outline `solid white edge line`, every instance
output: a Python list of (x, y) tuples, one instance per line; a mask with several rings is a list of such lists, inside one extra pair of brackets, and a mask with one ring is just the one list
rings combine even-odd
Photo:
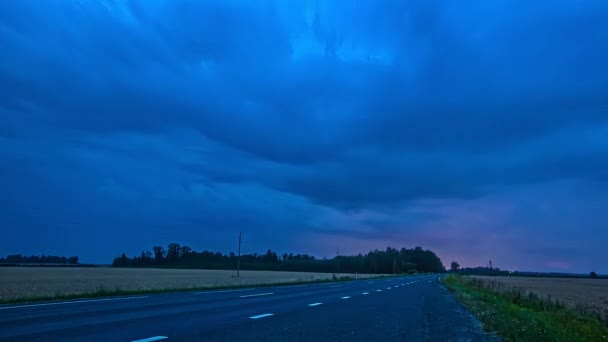
[(321, 305), (324, 303), (312, 303), (307, 305), (310, 307), (312, 307)]
[(26, 305), (12, 306), (0, 307), (0, 310), (12, 309), (23, 308), (35, 307), (48, 306), (56, 305), (75, 304), (82, 303), (99, 302), (112, 301), (123, 300), (140, 299), (147, 298), (150, 296), (139, 296), (135, 297), (131, 297), (109, 298), (101, 299), (81, 300), (75, 301), (55, 302), (51, 303), (31, 304)]
[(272, 316), (275, 314), (267, 313), (266, 314), (262, 314), (254, 316), (248, 317), (251, 319), (258, 319), (267, 317)]
[(131, 341), (134, 342), (150, 342), (165, 339), (169, 338), (165, 336), (156, 336), (152, 337), (143, 339)]
[(257, 290), (254, 288), (247, 288), (249, 289), (244, 289), (226, 290), (206, 291), (200, 292), (196, 292), (193, 294), (200, 295), (205, 294), (224, 293), (237, 292), (250, 291)]
[(262, 293), (258, 294), (246, 295), (240, 296), (240, 298), (245, 298), (252, 297), (263, 296), (272, 295), (275, 293)]

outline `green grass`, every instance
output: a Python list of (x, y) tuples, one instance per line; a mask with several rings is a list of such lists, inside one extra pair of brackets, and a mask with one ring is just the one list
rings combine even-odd
[(565, 306), (556, 301), (518, 290), (503, 291), (499, 292), (486, 286), (485, 282), (472, 278), (454, 275), (450, 275), (441, 280), (447, 289), (451, 292), (483, 322), (486, 330), (495, 332), (507, 341), (561, 341), (565, 342), (588, 341), (608, 341), (608, 324), (593, 316), (580, 313)]
[[(356, 280), (352, 277), (344, 276), (328, 279), (323, 279), (308, 281), (300, 281), (276, 283), (218, 286), (179, 288), (151, 289), (131, 290), (123, 290), (118, 288), (110, 289), (103, 287), (99, 287), (96, 291), (70, 294), (59, 293), (52, 296), (29, 296), (7, 299), (0, 299), (0, 304), (9, 304), (24, 303), (46, 301), (63, 300), (92, 298), (137, 295), (167, 293), (179, 292), (208, 291), (257, 287), (269, 287), (286, 286), (321, 283), (351, 281)], [(370, 279), (383, 278), (388, 276), (381, 275), (377, 277), (365, 278)]]

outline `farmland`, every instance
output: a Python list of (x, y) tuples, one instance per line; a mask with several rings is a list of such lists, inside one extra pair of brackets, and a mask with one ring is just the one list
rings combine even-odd
[[(64, 296), (92, 293), (100, 291), (118, 292), (141, 291), (172, 289), (192, 289), (282, 283), (315, 281), (332, 279), (333, 275), (329, 273), (286, 272), (262, 271), (240, 271), (241, 278), (234, 277), (236, 271), (222, 270), (164, 269), (145, 268), (147, 269), (97, 267), (91, 268), (69, 267), (0, 267), (0, 302), (22, 298)], [(378, 275), (358, 275), (364, 278)], [(355, 276), (350, 274), (341, 274), (340, 276)]]
[(443, 284), (467, 307), (483, 322), (485, 330), (494, 332), (510, 341), (608, 341), (608, 326), (605, 297), (608, 283), (604, 280), (596, 279), (535, 278), (503, 277), (471, 277), (451, 274), (443, 278)]
[(517, 277), (494, 277), (476, 276), (476, 278), (489, 282), (494, 282), (499, 288), (528, 291), (553, 300), (557, 299), (561, 303), (573, 308), (578, 308), (588, 310), (605, 316), (608, 311), (608, 279), (570, 278)]

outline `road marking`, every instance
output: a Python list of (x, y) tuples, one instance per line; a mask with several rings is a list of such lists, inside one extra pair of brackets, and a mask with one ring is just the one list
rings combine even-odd
[(335, 285), (331, 286), (328, 287), (332, 288), (342, 287), (344, 285)]
[(370, 293), (368, 292), (363, 292), (362, 295), (367, 295)]
[(258, 319), (267, 317), (272, 316), (275, 314), (265, 313), (267, 314), (262, 314), (254, 316), (248, 317), (251, 319)]
[(400, 286), (398, 285), (393, 286), (396, 288), (397, 288)]
[(324, 303), (311, 303), (313, 304), (308, 304), (309, 307), (312, 307), (321, 305)]
[(165, 339), (169, 338), (165, 336), (153, 336), (155, 337), (144, 338), (146, 339), (135, 340), (131, 342), (150, 342)]
[(348, 299), (352, 297), (349, 296), (345, 296), (341, 297), (341, 299)]
[(391, 287), (387, 287), (387, 290), (393, 289)]
[(83, 303), (98, 302), (110, 301), (125, 300), (139, 299), (148, 298), (148, 296), (138, 296), (136, 297), (129, 297), (111, 298), (103, 299), (81, 300), (77, 301), (55, 302), (51, 303), (33, 304), (14, 306), (0, 307), (0, 310), (14, 309), (21, 308), (37, 307), (46, 306), (58, 305), (73, 304)]
[(272, 295), (275, 293), (262, 293), (258, 294), (246, 295), (240, 296), (240, 298), (245, 298), (252, 297), (263, 296)]
[(235, 292), (252, 291), (256, 289), (254, 288), (248, 288), (250, 289), (245, 289), (227, 290), (208, 291), (201, 292), (197, 292), (193, 294), (199, 295), (206, 294), (225, 293)]
[(382, 292), (382, 290), (376, 290), (376, 292)]

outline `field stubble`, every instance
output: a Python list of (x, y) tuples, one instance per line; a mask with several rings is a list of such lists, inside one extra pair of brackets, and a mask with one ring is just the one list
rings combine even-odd
[(555, 302), (556, 301), (583, 314), (591, 314), (595, 316), (599, 316), (603, 321), (608, 322), (608, 279), (564, 278), (522, 277), (505, 277), (475, 276), (474, 278), (484, 281), (491, 288), (498, 291), (505, 290), (513, 291), (516, 293), (533, 293), (547, 300)]
[[(235, 271), (227, 270), (164, 269), (111, 268), (107, 267), (82, 268), (76, 267), (1, 267), (0, 272), (0, 301), (7, 301), (20, 298), (64, 296), (99, 292), (100, 291), (142, 291), (176, 289), (192, 289), (254, 285), (284, 283), (328, 280), (333, 278), (333, 274), (326, 273), (260, 271), (240, 271), (241, 278), (235, 278)], [(361, 278), (373, 277), (378, 275), (357, 275)], [(340, 274), (339, 276), (355, 276), (350, 274)]]

